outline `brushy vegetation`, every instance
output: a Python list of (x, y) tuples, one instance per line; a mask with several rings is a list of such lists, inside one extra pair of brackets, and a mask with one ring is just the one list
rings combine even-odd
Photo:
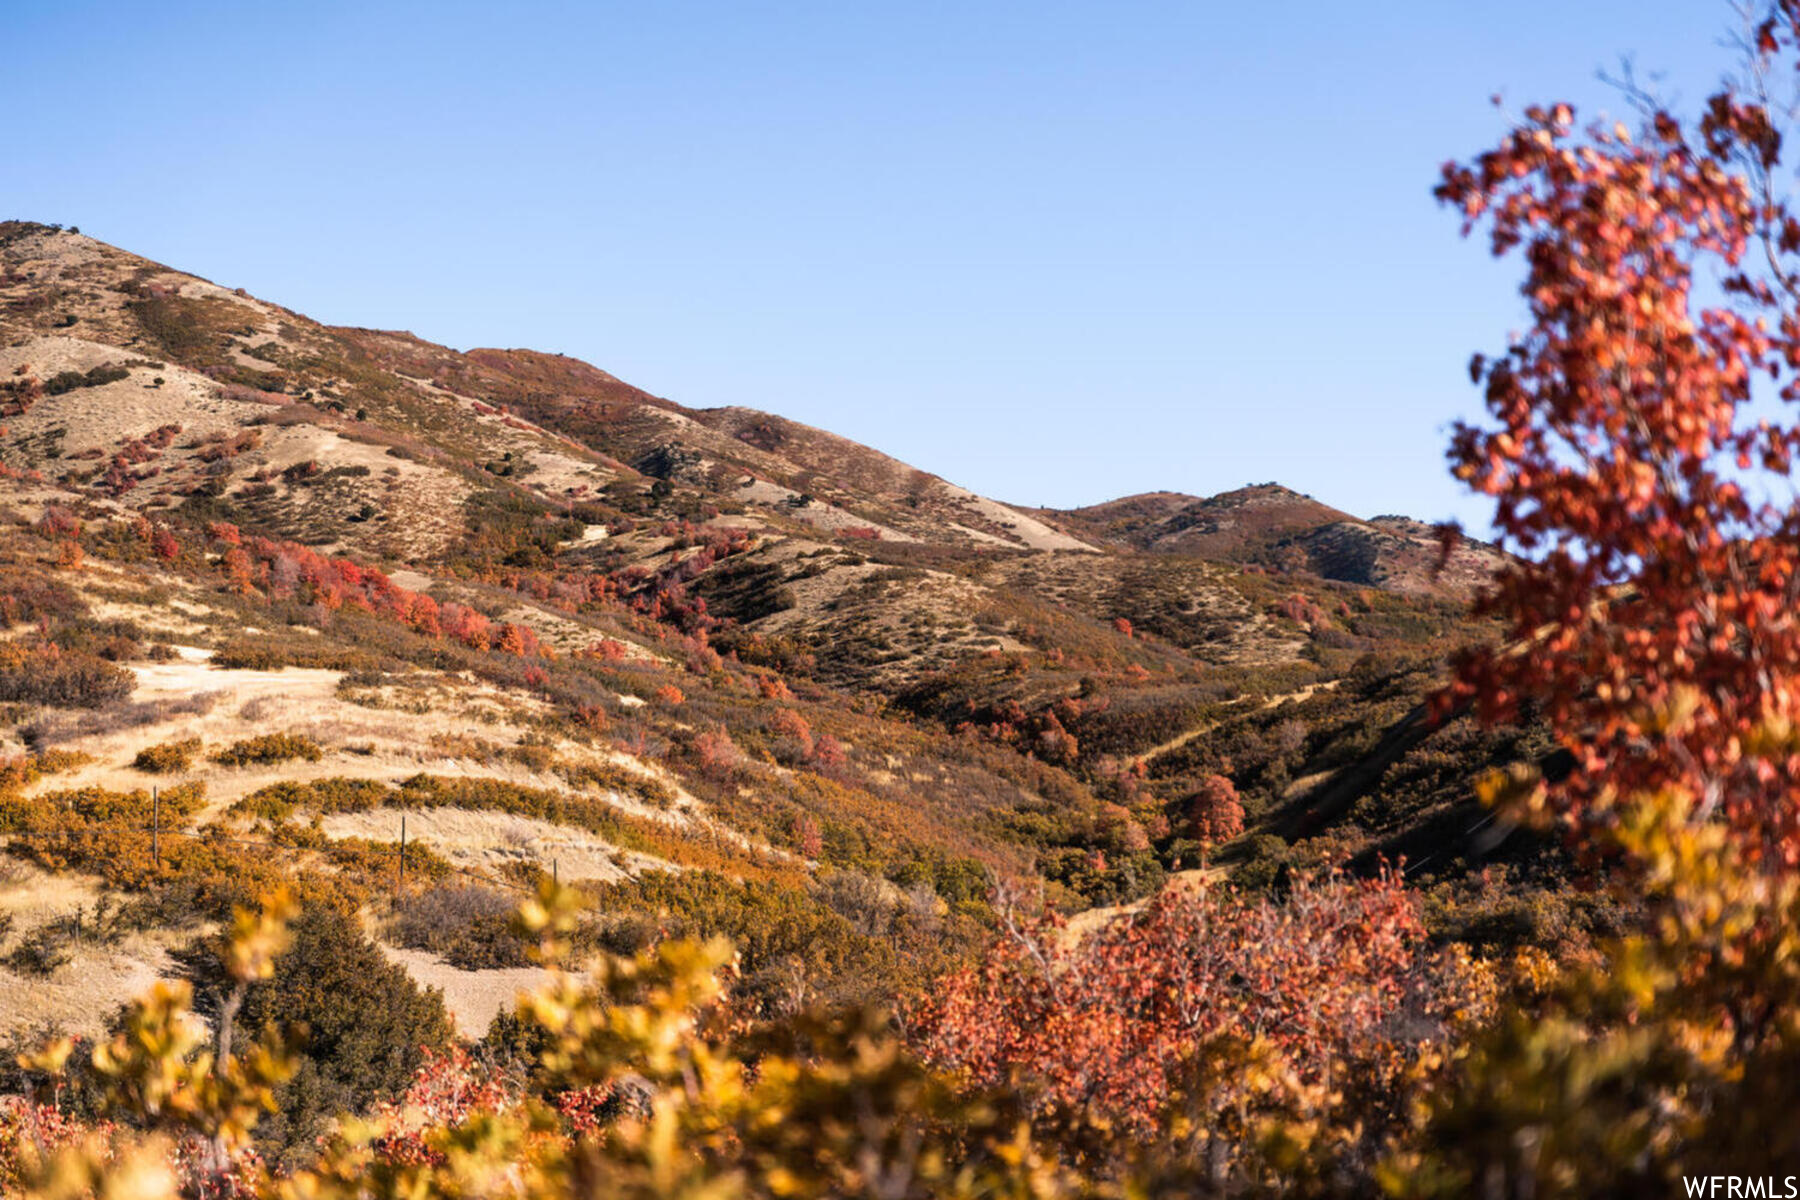
[(529, 966), (528, 943), (517, 935), (512, 920), (518, 897), (475, 884), (465, 882), (436, 886), (402, 897), (396, 902), (388, 927), (392, 939), (402, 946), (428, 951), (461, 968), (472, 970)]
[[(303, 1162), (339, 1113), (364, 1110), (377, 1100), (400, 1093), (433, 1051), (443, 1051), (451, 1038), (451, 1024), (438, 994), (418, 988), (401, 968), (386, 960), (349, 915), (328, 908), (310, 907), (301, 912), (288, 931), (288, 944), (269, 977), (249, 987), (235, 1018), (246, 1030), (303, 1026), (307, 1032), (289, 1077), (275, 1088), (273, 1115), (258, 1127), (259, 1144), (273, 1163)], [(196, 946), (186, 965), (198, 997), (222, 997), (231, 991), (230, 943), (219, 938)], [(200, 1013), (216, 1021), (225, 1016), (215, 1005), (202, 1002)]]
[(54, 645), (31, 645), (14, 642), (0, 645), (0, 702), (17, 702), (92, 709), (103, 708), (128, 698), (136, 682), (129, 672), (98, 656), (78, 651), (66, 651)]
[(191, 738), (148, 746), (138, 752), (134, 758), (133, 765), (136, 769), (149, 773), (162, 774), (182, 772), (189, 768), (202, 746), (200, 739)]
[(227, 766), (272, 765), (297, 759), (317, 763), (323, 758), (324, 750), (308, 736), (283, 733), (276, 733), (240, 740), (213, 753), (212, 761)]
[(688, 867), (722, 869), (746, 878), (797, 880), (797, 868), (776, 857), (745, 846), (716, 831), (693, 829), (633, 815), (602, 798), (539, 788), (488, 778), (448, 778), (421, 774), (407, 779), (397, 788), (369, 780), (330, 779), (301, 783), (279, 783), (253, 793), (234, 805), (233, 811), (271, 821), (286, 821), (299, 812), (359, 812), (379, 807), (420, 809), (442, 807), (511, 814), (582, 829), (622, 848)]

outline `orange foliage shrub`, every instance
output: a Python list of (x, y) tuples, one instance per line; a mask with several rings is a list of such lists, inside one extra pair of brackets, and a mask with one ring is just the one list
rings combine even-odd
[[(979, 1084), (1023, 1083), (1038, 1108), (1144, 1137), (1154, 1133), (1173, 1102), (1189, 1105), (1201, 1130), (1214, 1126), (1222, 1136), (1248, 1107), (1276, 1104), (1324, 1115), (1355, 1098), (1371, 1118), (1382, 1110), (1369, 1099), (1394, 1085), (1418, 1046), (1400, 1039), (1392, 1020), (1408, 1008), (1425, 933), (1416, 903), (1397, 876), (1385, 874), (1375, 880), (1353, 881), (1334, 875), (1299, 880), (1286, 901), (1247, 898), (1216, 884), (1163, 892), (1140, 914), (1072, 940), (1054, 919), (1018, 919), (981, 962), (939, 981), (913, 1014), (918, 1044), (930, 1059), (968, 1073)], [(1252, 1039), (1261, 1082), (1234, 1071), (1208, 1071), (1220, 1059), (1241, 1059)]]

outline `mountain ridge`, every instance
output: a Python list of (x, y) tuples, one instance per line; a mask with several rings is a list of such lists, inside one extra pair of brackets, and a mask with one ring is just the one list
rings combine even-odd
[(1329, 580), (1384, 587), (1417, 595), (1469, 596), (1500, 562), (1500, 550), (1487, 543), (1446, 532), (1417, 519), (1389, 514), (1363, 520), (1277, 483), (1253, 484), (1207, 497), (1164, 491), (1148, 492), (1069, 510), (1049, 510), (1093, 539), (1152, 553), (1189, 554), (1204, 558), (1311, 572)]
[[(873, 528), (886, 537), (1044, 549), (1091, 550), (1096, 536), (1120, 547), (1247, 561), (1278, 562), (1261, 531), (1245, 554), (1220, 527), (1220, 514), (1232, 509), (1267, 508), (1275, 495), (1316, 510), (1274, 522), (1274, 532), (1306, 532), (1337, 520), (1379, 530), (1379, 521), (1361, 521), (1278, 485), (1238, 489), (1208, 497), (1154, 491), (1074, 509), (1027, 508), (990, 499), (834, 433), (734, 404), (696, 410), (650, 393), (578, 358), (541, 351), (479, 347), (460, 353), (409, 332), (305, 323), (323, 334), (344, 339), (411, 382), (476, 403), (505, 405), (509, 416), (576, 440), (604, 429), (615, 468), (629, 466), (641, 474), (694, 478), (741, 469), (750, 504), (784, 504), (794, 516), (826, 529)], [(6, 240), (51, 236), (76, 244), (58, 254), (82, 262), (113, 254), (152, 293), (196, 285), (205, 300), (242, 305), (267, 319), (306, 321), (293, 311), (126, 253), (88, 237), (12, 221)], [(1151, 496), (1174, 504), (1155, 530), (1142, 522), (1121, 529), (1118, 512)], [(276, 330), (231, 349), (239, 361), (251, 350), (273, 362), (287, 346)], [(101, 312), (101, 328), (124, 350), (142, 342), (110, 320)], [(1414, 570), (1403, 574), (1400, 584), (1416, 592), (1430, 589)], [(84, 317), (91, 324), (97, 314), (91, 302)], [(1304, 563), (1289, 555), (1289, 570)]]

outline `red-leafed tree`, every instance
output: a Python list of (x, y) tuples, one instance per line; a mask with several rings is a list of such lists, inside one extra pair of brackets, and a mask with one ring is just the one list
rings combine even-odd
[(1230, 779), (1222, 775), (1214, 774), (1206, 777), (1188, 803), (1186, 812), (1193, 838), (1204, 843), (1219, 843), (1238, 836), (1243, 831), (1245, 814), (1236, 788)]
[(438, 604), (431, 597), (421, 594), (411, 594), (407, 599), (405, 610), (405, 620), (416, 631), (426, 635), (435, 637), (441, 635), (442, 631)]
[(454, 602), (446, 602), (439, 607), (439, 621), (445, 634), (474, 649), (487, 650), (493, 642), (492, 624), (485, 615), (467, 606)]
[(249, 555), (237, 545), (232, 545), (222, 557), (221, 567), (227, 578), (232, 591), (241, 595), (249, 594), (254, 588), (254, 565)]
[(1800, 229), (1780, 127), (1798, 111), (1786, 100), (1800, 74), (1800, 0), (1744, 4), (1746, 68), (1688, 122), (1643, 95), (1641, 124), (1580, 127), (1567, 104), (1533, 108), (1492, 152), (1445, 168), (1439, 196), (1488, 234), (1494, 252), (1522, 258), (1529, 322), (1497, 358), (1473, 362), (1490, 416), (1484, 425), (1459, 427), (1450, 455), (1459, 476), (1495, 501), (1495, 529), (1520, 556), (1504, 566), (1481, 605), (1510, 624), (1513, 642), (1462, 661), (1456, 689), (1490, 719), (1541, 712), (1576, 764), (1569, 779), (1548, 789), (1522, 764), (1482, 789), (1515, 817), (1560, 816), (1634, 914), (1628, 937), (1601, 943), (1599, 961), (1512, 1005), (1455, 1060), (1426, 1106), (1420, 1138), (1386, 1172), (1394, 1193), (1413, 1196), (1646, 1195), (1676, 1192), (1681, 1181), (1739, 1171), (1764, 1191), (1800, 1170), (1800, 1070), (1800, 872), (1800, 501), (1790, 479), (1800, 422)]
[(1457, 690), (1490, 719), (1510, 718), (1528, 701), (1547, 717), (1578, 768), (1552, 799), (1573, 818), (1606, 822), (1613, 798), (1674, 784), (1699, 796), (1698, 816), (1722, 815), (1771, 862), (1800, 864), (1800, 755), (1755, 758), (1745, 752), (1750, 730), (1794, 722), (1800, 712), (1800, 512), (1788, 479), (1800, 431), (1793, 409), (1762, 400), (1800, 400), (1800, 217), (1780, 188), (1781, 137), (1757, 90), (1800, 38), (1800, 6), (1784, 2), (1755, 33), (1750, 91), (1718, 94), (1691, 125), (1648, 102), (1641, 128), (1581, 126), (1569, 105), (1533, 108), (1495, 150), (1445, 169), (1437, 195), (1487, 234), (1494, 253), (1522, 255), (1530, 325), (1495, 357), (1475, 357), (1470, 372), (1484, 388), (1488, 422), (1458, 426), (1450, 456), (1457, 476), (1496, 501), (1494, 524), (1502, 544), (1516, 551), (1481, 598), (1480, 609), (1507, 622), (1515, 644), (1463, 660)]

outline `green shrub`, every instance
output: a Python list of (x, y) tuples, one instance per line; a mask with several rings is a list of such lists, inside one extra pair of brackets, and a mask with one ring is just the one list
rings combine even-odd
[[(402, 1093), (429, 1050), (442, 1050), (451, 1040), (452, 1028), (439, 991), (420, 989), (399, 966), (389, 962), (362, 932), (353, 915), (309, 905), (291, 925), (291, 946), (276, 962), (274, 977), (251, 987), (238, 1018), (239, 1029), (254, 1031), (268, 1023), (303, 1024), (309, 1032), (299, 1072), (278, 1091), (278, 1113), (258, 1126), (258, 1138), (277, 1160), (287, 1151), (309, 1148), (339, 1114), (365, 1111), (372, 1104)], [(220, 957), (221, 945), (216, 942), (187, 956), (198, 995), (219, 995), (231, 990)]]
[(213, 761), (225, 766), (263, 765), (279, 763), (295, 759), (317, 762), (323, 758), (323, 749), (312, 739), (303, 735), (275, 733), (239, 741), (213, 755)]
[(590, 787), (633, 795), (653, 807), (666, 810), (673, 807), (676, 799), (674, 790), (661, 781), (614, 763), (597, 763), (563, 764), (557, 772), (575, 788)]
[(362, 672), (379, 670), (382, 661), (379, 656), (358, 649), (320, 644), (314, 639), (268, 637), (233, 641), (216, 650), (211, 661), (214, 666), (222, 668), (272, 671), (290, 667)]
[(125, 379), (129, 376), (129, 369), (119, 364), (103, 364), (85, 372), (71, 371), (61, 372), (44, 381), (43, 389), (46, 395), (56, 395), (79, 389), (98, 386)]
[(178, 741), (161, 743), (141, 749), (133, 760), (133, 768), (147, 773), (164, 774), (184, 771), (189, 768), (202, 743), (197, 737)]
[(135, 677), (131, 672), (93, 654), (77, 651), (65, 651), (52, 646), (29, 646), (11, 643), (0, 648), (0, 702), (28, 702), (62, 707), (101, 708), (128, 698), (135, 686)]
[(18, 974), (39, 977), (48, 977), (72, 960), (73, 931), (67, 921), (51, 921), (29, 932), (4, 960), (7, 967)]
[(235, 803), (230, 811), (258, 817), (277, 823), (286, 821), (300, 810), (326, 814), (336, 812), (359, 812), (382, 806), (394, 790), (380, 780), (335, 777), (310, 781), (282, 781), (257, 790)]
[(151, 296), (130, 301), (125, 305), (147, 335), (152, 339), (175, 361), (189, 361), (209, 349), (210, 338), (208, 331), (198, 316), (199, 306), (192, 301), (176, 297)]

